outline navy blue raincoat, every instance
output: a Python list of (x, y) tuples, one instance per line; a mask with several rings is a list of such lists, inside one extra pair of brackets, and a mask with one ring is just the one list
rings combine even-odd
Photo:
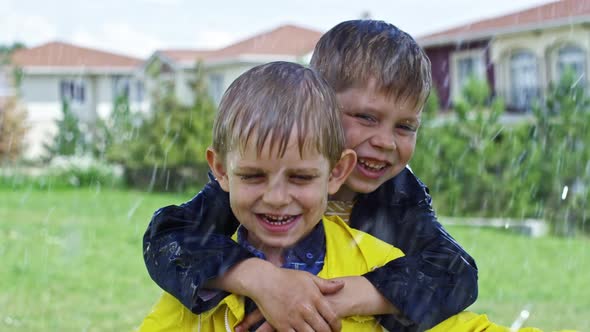
[[(473, 303), (477, 297), (477, 268), (474, 261), (443, 228), (437, 221), (431, 205), (431, 199), (427, 187), (407, 168), (372, 193), (359, 195), (351, 214), (350, 225), (373, 235), (401, 249), (406, 256), (393, 261), (382, 267), (366, 274), (366, 278), (393, 304), (404, 314), (400, 317), (384, 316), (381, 322), (389, 331), (422, 331), (461, 311)], [(221, 189), (217, 181), (210, 181), (199, 194), (189, 201), (179, 206), (172, 205), (159, 209), (154, 215), (143, 238), (144, 258), (149, 274), (160, 287), (177, 298), (193, 312), (200, 313), (213, 307), (228, 293), (222, 292), (204, 302), (197, 294), (205, 282), (221, 275), (236, 263), (252, 256), (249, 252), (230, 239), (238, 224), (229, 207), (229, 195)]]

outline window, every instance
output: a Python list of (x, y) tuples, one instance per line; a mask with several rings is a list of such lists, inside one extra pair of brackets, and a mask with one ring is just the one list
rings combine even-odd
[(62, 80), (60, 83), (60, 97), (62, 101), (66, 101), (75, 104), (80, 105), (84, 104), (85, 100), (85, 85), (83, 81), (79, 80)]
[(458, 59), (458, 81), (460, 89), (462, 89), (468, 81), (469, 79), (473, 77), (477, 79), (485, 79), (483, 73), (483, 60), (479, 57), (466, 57), (468, 58)]
[(557, 78), (560, 79), (565, 72), (568, 67), (573, 71), (575, 76), (575, 80), (579, 80), (581, 84), (585, 82), (586, 68), (586, 56), (584, 50), (576, 46), (572, 45), (568, 45), (563, 47), (558, 50), (557, 55)]
[(223, 94), (223, 76), (219, 74), (212, 74), (210, 75), (209, 76), (209, 93), (210, 95), (217, 104), (219, 103)]
[(115, 100), (120, 97), (122, 97), (129, 98), (130, 94), (130, 82), (129, 78), (120, 76), (115, 76), (113, 79), (113, 100)]
[(143, 82), (138, 80), (138, 81), (135, 82), (135, 88), (136, 102), (142, 102), (145, 96), (145, 87)]
[(509, 64), (510, 72), (510, 101), (511, 105), (519, 109), (526, 110), (530, 109), (533, 101), (539, 97), (540, 93), (538, 77), (538, 69), (536, 57), (531, 51), (519, 51), (511, 55)]
[(453, 96), (456, 98), (460, 96), (464, 87), (470, 79), (474, 78), (480, 80), (486, 80), (484, 51), (479, 49), (475, 50), (471, 50), (453, 53), (453, 81), (452, 90), (453, 88)]

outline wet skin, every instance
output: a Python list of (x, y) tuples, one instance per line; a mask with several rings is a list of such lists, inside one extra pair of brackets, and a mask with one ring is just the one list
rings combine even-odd
[(370, 81), (365, 88), (351, 88), (336, 94), (342, 110), (342, 118), (346, 139), (346, 147), (355, 151), (357, 155), (358, 161), (356, 166), (344, 185), (333, 198), (342, 200), (351, 200), (356, 193), (370, 193), (403, 170), (410, 160), (415, 149), (417, 133), (420, 123), (421, 109), (414, 106), (410, 100), (398, 100), (389, 97), (376, 90), (374, 81)]

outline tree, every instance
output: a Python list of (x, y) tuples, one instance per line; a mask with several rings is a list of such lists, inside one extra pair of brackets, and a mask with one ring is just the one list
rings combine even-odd
[(28, 129), (26, 122), (27, 112), (18, 102), (16, 97), (8, 97), (4, 98), (0, 98), (0, 161), (13, 161), (20, 157), (24, 148), (24, 138)]
[(129, 145), (138, 134), (138, 128), (142, 120), (140, 114), (132, 112), (130, 108), (128, 96), (124, 95), (116, 96), (112, 111), (107, 119), (103, 120), (98, 119), (97, 128), (93, 150), (95, 155), (100, 158), (106, 158), (109, 162), (120, 163), (124, 163), (128, 151)]
[(533, 109), (535, 121), (530, 140), (531, 145), (530, 149), (531, 153), (529, 162), (535, 165), (537, 180), (537, 198), (543, 202), (542, 214), (548, 219), (552, 221), (557, 232), (563, 234), (572, 234), (578, 228), (582, 228), (590, 216), (587, 215), (590, 187), (590, 99), (583, 84), (579, 84), (573, 70), (566, 70), (560, 81), (549, 87), (545, 103), (536, 105)]
[(56, 120), (56, 124), (58, 131), (50, 144), (45, 144), (48, 160), (56, 156), (65, 156), (80, 155), (88, 152), (88, 144), (85, 136), (80, 128), (80, 122), (77, 116), (72, 112), (68, 101), (64, 100), (62, 103), (62, 117)]
[(478, 216), (520, 218), (541, 218), (551, 222), (555, 233), (570, 235), (581, 229), (589, 229), (585, 226), (590, 215), (588, 206), (590, 187), (590, 100), (583, 85), (577, 84), (571, 71), (563, 77), (561, 81), (548, 89), (545, 101), (534, 106), (534, 121), (508, 125), (500, 122), (499, 118), (504, 109), (502, 101), (489, 97), (489, 89), (482, 83), (468, 83), (463, 98), (455, 103), (454, 112), (457, 119), (421, 129), (415, 155), (411, 164), (415, 172), (429, 185), (434, 198), (434, 203), (439, 213), (452, 216)]
[(184, 105), (177, 100), (171, 88), (159, 87), (152, 98), (152, 109), (149, 116), (144, 120), (126, 149), (127, 153), (124, 161), (131, 184), (136, 184), (162, 190), (185, 190), (190, 185), (197, 186), (206, 181), (207, 165), (205, 158), (205, 152), (211, 141), (211, 130), (216, 108), (208, 93), (201, 68), (198, 64), (194, 71), (195, 78), (190, 84), (194, 97), (192, 105)]
[(10, 57), (13, 52), (17, 50), (25, 48), (25, 47), (24, 43), (20, 42), (13, 42), (13, 44), (11, 45), (0, 45), (0, 65), (2, 65), (10, 63)]

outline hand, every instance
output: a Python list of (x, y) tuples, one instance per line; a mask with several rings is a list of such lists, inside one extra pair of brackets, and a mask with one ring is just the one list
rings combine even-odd
[(332, 294), (339, 291), (344, 285), (340, 280), (326, 280), (313, 275), (307, 272), (283, 269), (274, 267), (267, 272), (258, 271), (256, 281), (243, 293), (257, 303), (259, 309), (249, 315), (236, 327), (236, 331), (244, 331), (265, 317), (267, 321), (256, 331), (272, 331), (273, 327), (279, 331), (312, 331), (321, 332), (340, 331), (341, 327), (340, 319), (333, 310), (323, 294)]
[(344, 286), (340, 291), (326, 294), (325, 298), (329, 301), (331, 307), (335, 312), (338, 317), (346, 317), (355, 315), (370, 316), (385, 314), (398, 314), (399, 310), (392, 305), (367, 279), (361, 276), (352, 276), (332, 279), (330, 280), (344, 282)]

